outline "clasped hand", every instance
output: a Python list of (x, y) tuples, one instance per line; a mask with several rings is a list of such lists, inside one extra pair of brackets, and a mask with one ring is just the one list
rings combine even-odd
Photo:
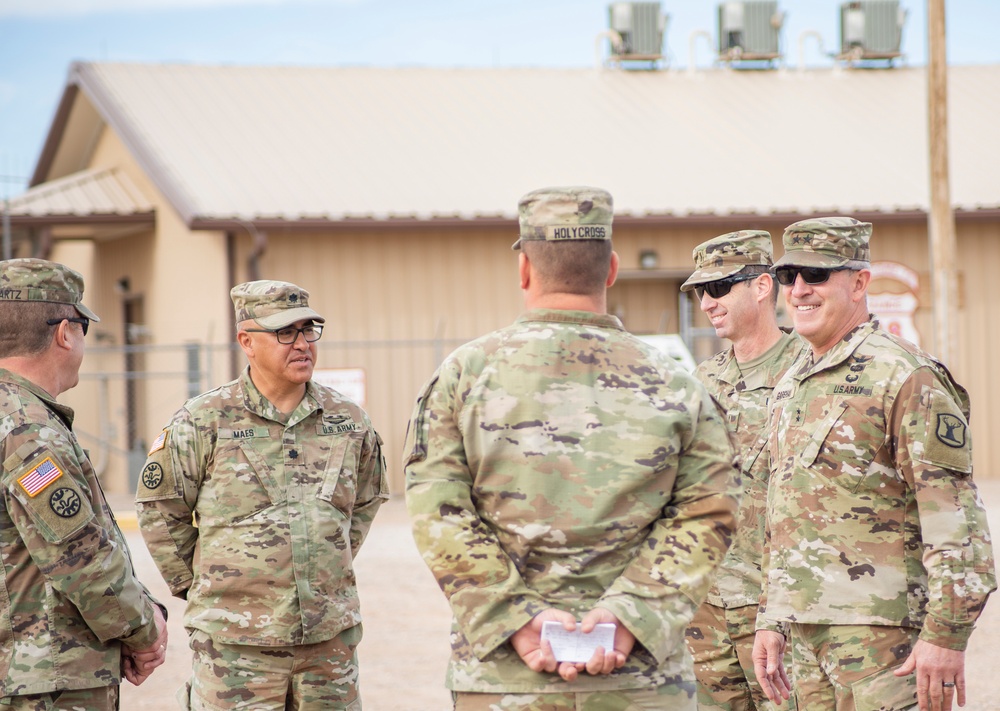
[(558, 662), (548, 641), (541, 640), (543, 622), (552, 621), (561, 623), (564, 629), (572, 633), (577, 627), (575, 616), (571, 613), (553, 608), (542, 611), (510, 637), (511, 644), (524, 663), (534, 672), (557, 672), (564, 681), (574, 681), (583, 670), (592, 675), (606, 675), (623, 666), (635, 643), (635, 638), (611, 611), (597, 607), (586, 614), (580, 624), (581, 631), (586, 634), (594, 630), (596, 625), (602, 623), (615, 624), (614, 649), (608, 651), (599, 646), (587, 663)]

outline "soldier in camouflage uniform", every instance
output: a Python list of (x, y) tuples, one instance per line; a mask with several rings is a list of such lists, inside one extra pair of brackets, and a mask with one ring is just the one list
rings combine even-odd
[(965, 703), (964, 652), (975, 621), (996, 585), (990, 536), (982, 503), (973, 481), (968, 395), (940, 362), (910, 343), (882, 329), (867, 309), (871, 225), (844, 216), (801, 221), (788, 227), (783, 236), (785, 255), (774, 265), (797, 331), (811, 346), (811, 352), (787, 373), (773, 391), (770, 442), (772, 472), (768, 503), (765, 579), (754, 652), (758, 677), (774, 679), (787, 634), (792, 644), (794, 690), (801, 711), (844, 709), (944, 709)]
[[(459, 711), (531, 709), (590, 711), (695, 708), (695, 682), (683, 632), (708, 588), (710, 577), (729, 544), (738, 498), (734, 454), (721, 414), (701, 384), (663, 355), (626, 332), (619, 320), (606, 314), (606, 289), (617, 275), (618, 259), (611, 249), (612, 199), (597, 188), (572, 187), (536, 190), (520, 200), (519, 276), (527, 310), (514, 324), (460, 347), (445, 360), (418, 397), (404, 448), (407, 502), (418, 547), (450, 603), (453, 611), (452, 655), (446, 679)], [(598, 622), (617, 625), (612, 649), (596, 649), (587, 663), (558, 662), (539, 632), (546, 619), (588, 633)]]
[(687, 642), (694, 659), (699, 695), (699, 709), (723, 709), (727, 711), (774, 709), (754, 675), (752, 656), (758, 601), (760, 594), (765, 512), (769, 470), (766, 443), (768, 404), (773, 388), (781, 376), (804, 351), (804, 341), (778, 328), (775, 310), (778, 288), (768, 270), (773, 263), (770, 233), (750, 230), (728, 233), (699, 244), (692, 253), (697, 268), (680, 290), (696, 291), (702, 311), (708, 316), (718, 336), (731, 340), (732, 346), (700, 364), (695, 374), (721, 406), (739, 446), (743, 491), (736, 533), (704, 604), (699, 608), (687, 632)]
[(98, 317), (82, 303), (83, 281), (79, 274), (63, 265), (39, 259), (16, 259), (0, 262), (0, 428), (2, 499), (0, 503), (0, 554), (3, 559), (0, 626), (0, 708), (18, 710), (47, 710), (104, 711), (117, 708), (122, 673), (134, 684), (142, 683), (163, 660), (167, 638), (165, 611), (136, 578), (126, 542), (109, 509), (95, 471), (72, 431), (74, 412), (55, 399), (77, 384), (87, 329)]
[(324, 319), (308, 305), (308, 292), (288, 282), (258, 281), (237, 285), (231, 292), (238, 329), (237, 338), (250, 364), (238, 379), (186, 402), (154, 441), (141, 476), (137, 499), (139, 521), (146, 543), (172, 593), (187, 600), (185, 622), (194, 656), (193, 677), (181, 696), (186, 709), (360, 709), (356, 648), (363, 632), (353, 564), (379, 506), (388, 496), (380, 439), (363, 409), (340, 394), (311, 380)]

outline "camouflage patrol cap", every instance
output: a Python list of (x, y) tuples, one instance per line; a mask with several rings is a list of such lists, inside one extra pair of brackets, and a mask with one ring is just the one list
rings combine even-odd
[(770, 233), (758, 230), (743, 230), (724, 234), (706, 241), (697, 246), (692, 253), (695, 264), (695, 272), (681, 285), (681, 291), (689, 291), (697, 285), (719, 280), (736, 274), (751, 265), (770, 267), (773, 262), (772, 242)]
[(97, 315), (82, 303), (84, 284), (81, 274), (59, 263), (33, 258), (20, 258), (0, 261), (0, 300), (27, 301), (67, 304), (75, 307), (80, 315), (94, 322), (101, 321)]
[(297, 285), (283, 281), (259, 280), (240, 284), (232, 288), (230, 293), (235, 309), (235, 318), (237, 323), (252, 319), (263, 328), (270, 330), (280, 329), (301, 320), (312, 320), (321, 324), (326, 320), (308, 306), (309, 293)]
[(870, 251), (869, 242), (872, 232), (872, 225), (849, 217), (834, 216), (803, 220), (792, 224), (785, 229), (783, 236), (784, 255), (776, 262), (774, 266), (840, 267), (852, 262), (870, 263)]
[(583, 186), (541, 188), (527, 193), (518, 202), (520, 238), (512, 245), (512, 249), (519, 250), (523, 241), (611, 240), (613, 209), (613, 197), (603, 189)]

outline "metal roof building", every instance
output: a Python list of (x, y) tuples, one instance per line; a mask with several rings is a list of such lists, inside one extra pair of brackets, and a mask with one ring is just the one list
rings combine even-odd
[[(221, 384), (240, 363), (223, 352), (233, 340), (228, 288), (248, 278), (283, 278), (311, 289), (317, 309), (329, 316), (320, 365), (363, 372), (368, 409), (386, 441), (395, 478), (409, 406), (420, 385), (451, 346), (511, 321), (521, 308), (511, 253), (519, 195), (547, 184), (593, 184), (609, 189), (615, 198), (615, 242), (623, 263), (620, 281), (609, 294), (610, 308), (636, 333), (674, 332), (702, 325), (698, 312), (676, 289), (691, 270), (690, 249), (705, 239), (732, 229), (768, 229), (776, 239), (789, 222), (818, 214), (847, 214), (874, 222), (873, 256), (912, 271), (915, 330), (930, 335), (932, 269), (927, 251), (928, 172), (926, 71), (922, 68), (739, 71), (709, 70), (326, 68), (74, 63), (29, 189), (9, 202), (18, 255), (45, 254), (84, 271), (94, 308), (102, 315), (83, 386), (68, 394), (97, 422), (90, 437), (106, 456), (110, 479), (122, 486), (149, 442), (191, 390)], [(1000, 381), (987, 356), (1000, 348), (1000, 331), (987, 284), (1000, 268), (1000, 65), (955, 67), (949, 70), (951, 177), (959, 240), (961, 356), (951, 368), (972, 393), (977, 466), (984, 477), (1000, 424), (986, 404), (1000, 397)], [(193, 360), (179, 346), (195, 342), (203, 348)]]

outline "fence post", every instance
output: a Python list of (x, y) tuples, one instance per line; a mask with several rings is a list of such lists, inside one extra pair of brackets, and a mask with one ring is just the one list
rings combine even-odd
[(201, 393), (201, 348), (200, 343), (185, 343), (185, 348), (187, 359), (187, 398), (193, 398)]

